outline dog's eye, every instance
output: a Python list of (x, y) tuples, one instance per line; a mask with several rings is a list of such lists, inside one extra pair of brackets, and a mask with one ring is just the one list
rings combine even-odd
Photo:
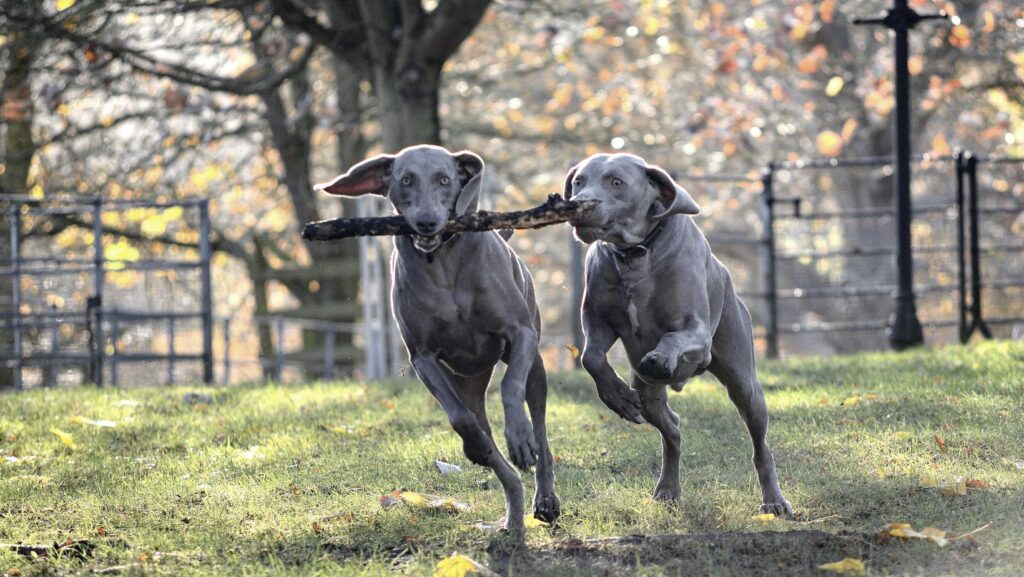
[(405, 176), (400, 181), (403, 186), (408, 186), (412, 183), (412, 179), (410, 177), (406, 176)]
[(582, 185), (582, 184), (581, 180), (577, 179), (574, 179), (572, 183), (573, 186), (578, 187)]
[(440, 184), (443, 185), (447, 185), (450, 183), (450, 179), (446, 176), (440, 179)]
[(623, 185), (623, 181), (617, 178), (613, 178), (611, 181), (612, 186), (615, 187), (619, 187)]

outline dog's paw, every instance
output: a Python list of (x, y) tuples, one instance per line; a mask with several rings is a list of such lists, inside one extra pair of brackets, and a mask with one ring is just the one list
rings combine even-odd
[(607, 406), (622, 418), (626, 420), (637, 424), (641, 424), (646, 422), (642, 416), (641, 411), (641, 403), (638, 393), (634, 390), (624, 386), (618, 385), (598, 389), (599, 396), (606, 406)]
[(671, 378), (675, 371), (676, 367), (676, 360), (657, 351), (652, 351), (641, 359), (637, 369), (640, 374), (656, 380), (662, 380)]
[(534, 510), (533, 515), (535, 518), (545, 522), (550, 523), (557, 519), (561, 514), (560, 505), (560, 501), (557, 495), (553, 493), (545, 495), (539, 493), (534, 496)]
[(510, 421), (506, 424), (505, 435), (510, 459), (517, 468), (525, 471), (537, 463), (538, 448), (534, 433), (530, 423), (525, 417), (516, 423)]
[(773, 514), (780, 518), (793, 520), (794, 516), (791, 504), (784, 497), (779, 497), (778, 500), (768, 503), (763, 503), (759, 509), (759, 513), (764, 514)]

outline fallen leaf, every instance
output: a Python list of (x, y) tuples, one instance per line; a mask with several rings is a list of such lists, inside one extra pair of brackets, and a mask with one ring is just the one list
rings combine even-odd
[(76, 450), (77, 446), (72, 435), (61, 430), (56, 428), (50, 428), (49, 432), (55, 436), (67, 447), (72, 450)]
[(939, 481), (935, 476), (931, 475), (926, 476), (921, 478), (918, 485), (922, 488), (937, 488), (939, 485)]
[(69, 418), (70, 421), (78, 424), (98, 427), (103, 428), (111, 428), (116, 427), (116, 422), (108, 420), (94, 420), (78, 415)]
[(459, 466), (452, 464), (446, 462), (441, 460), (436, 460), (435, 464), (439, 471), (443, 475), (448, 475), (462, 472), (462, 470)]
[(314, 521), (312, 523), (312, 529), (313, 533), (318, 535), (322, 533), (322, 529), (318, 522)]
[(966, 487), (970, 489), (982, 489), (987, 488), (987, 483), (980, 479), (972, 479), (965, 482)]
[(524, 518), (524, 526), (528, 529), (540, 527), (550, 527), (550, 523), (540, 520), (531, 515)]
[(463, 577), (470, 573), (478, 573), (475, 562), (471, 559), (461, 554), (454, 554), (438, 562), (435, 572), (435, 577)]
[(767, 522), (774, 521), (778, 518), (774, 513), (764, 513), (762, 514), (751, 515), (751, 519), (755, 521)]
[(904, 539), (920, 539), (930, 541), (941, 547), (948, 545), (961, 539), (970, 543), (977, 543), (972, 535), (989, 527), (989, 523), (983, 526), (962, 535), (958, 536), (950, 532), (932, 527), (927, 527), (919, 531), (913, 529), (911, 525), (906, 523), (891, 523), (874, 536), (876, 540), (883, 542), (889, 537), (896, 537)]
[(947, 452), (947, 446), (944, 437), (938, 435), (934, 435), (934, 439), (939, 448), (940, 452)]
[(968, 488), (965, 481), (961, 479), (959, 479), (952, 483), (948, 483), (941, 486), (940, 493), (944, 496), (951, 497), (955, 495), (965, 496)]
[(866, 575), (866, 569), (862, 560), (853, 558), (845, 558), (840, 561), (818, 565), (818, 569), (835, 572), (843, 574), (848, 574), (857, 577), (862, 577)]
[(396, 491), (393, 493), (382, 496), (379, 500), (384, 509), (390, 508), (402, 502), (414, 509), (437, 510), (441, 510), (451, 512), (462, 512), (469, 511), (471, 507), (469, 504), (461, 502), (445, 497), (433, 495), (422, 494), (410, 491)]

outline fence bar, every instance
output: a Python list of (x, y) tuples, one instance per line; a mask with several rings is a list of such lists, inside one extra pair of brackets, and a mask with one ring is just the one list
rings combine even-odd
[[(48, 364), (48, 369), (49, 373), (48, 378), (44, 381), (44, 385), (51, 385), (56, 386), (57, 382), (57, 369), (59, 365), (56, 360), (59, 352), (59, 328), (60, 324), (59, 319), (55, 318), (55, 322), (50, 325), (50, 352), (53, 356)], [(57, 310), (56, 304), (51, 304), (52, 311), (56, 314)]]
[(224, 384), (229, 384), (231, 381), (231, 359), (230, 354), (231, 332), (231, 321), (229, 317), (222, 320), (223, 358), (223, 374), (222, 378)]
[(204, 199), (198, 205), (200, 220), (200, 252), (201, 274), (201, 309), (203, 320), (202, 336), (203, 342), (203, 381), (207, 384), (212, 384), (214, 380), (212, 287), (211, 278), (211, 227), (209, 211), (209, 199)]
[(334, 380), (335, 351), (336, 339), (336, 332), (332, 330), (326, 331), (324, 342), (324, 355), (323, 380)]
[(284, 318), (279, 315), (275, 317), (276, 344), (275, 367), (275, 377), (278, 383), (283, 382), (283, 371), (285, 359), (284, 342)]
[(966, 272), (966, 265), (964, 203), (964, 187), (965, 171), (964, 154), (960, 149), (955, 152), (956, 160), (956, 193), (957, 215), (957, 247), (958, 269), (958, 295), (959, 299), (958, 330), (959, 339), (961, 343), (966, 343), (969, 337), (967, 319), (968, 310), (967, 301)]
[(104, 371), (105, 341), (103, 327), (103, 315), (104, 259), (104, 251), (102, 239), (102, 199), (98, 197), (92, 201), (93, 207), (94, 289), (94, 294), (91, 301), (95, 315), (94, 338), (94, 353), (95, 357), (93, 363), (94, 368), (93, 381), (97, 386), (102, 387), (104, 379)]
[(120, 320), (115, 310), (115, 314), (111, 315), (111, 353), (110, 357), (111, 379), (111, 386), (118, 387), (118, 364), (119, 358), (118, 345), (120, 329)]
[(992, 334), (983, 317), (982, 310), (982, 284), (979, 237), (978, 197), (979, 193), (977, 183), (977, 158), (967, 152), (966, 159), (966, 164), (969, 192), (968, 202), (970, 223), (969, 227), (971, 268), (971, 323), (967, 333), (968, 339), (975, 330), (979, 330), (985, 338), (992, 339)]
[(763, 229), (762, 267), (764, 278), (764, 288), (766, 295), (766, 315), (765, 324), (766, 354), (768, 358), (774, 359), (779, 357), (778, 336), (777, 266), (776, 254), (774, 205), (775, 201), (773, 188), (774, 182), (774, 165), (770, 162), (762, 173), (762, 207)]
[(20, 252), (20, 215), (19, 208), (15, 206), (10, 209), (9, 213), (11, 246), (12, 256), (15, 260), (12, 278), (12, 292), (14, 327), (14, 349), (15, 353), (14, 366), (14, 384), (17, 389), (23, 389), (22, 372), (22, 317), (21, 313), (20, 268), (17, 258)]
[(174, 371), (175, 365), (174, 361), (176, 352), (175, 349), (175, 321), (174, 317), (168, 317), (168, 341), (169, 345), (168, 352), (168, 367), (167, 384), (170, 385), (174, 383)]

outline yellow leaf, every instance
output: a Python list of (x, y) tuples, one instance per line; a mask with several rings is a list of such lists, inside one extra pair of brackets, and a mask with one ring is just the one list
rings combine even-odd
[(536, 518), (531, 515), (524, 518), (524, 526), (529, 529), (539, 527), (549, 527), (550, 524), (544, 521), (540, 520)]
[(108, 420), (94, 420), (78, 415), (70, 418), (69, 421), (79, 424), (99, 427), (104, 428), (111, 428), (116, 427), (116, 422)]
[(64, 11), (72, 7), (76, 2), (76, 0), (57, 0), (56, 4), (56, 8), (59, 12)]
[(819, 565), (818, 568), (843, 574), (848, 574), (857, 577), (861, 577), (866, 575), (866, 568), (862, 560), (851, 558), (844, 558), (843, 560)]
[(858, 404), (861, 400), (861, 396), (852, 396), (845, 399), (841, 404), (843, 406), (853, 405)]
[(56, 428), (50, 428), (49, 432), (55, 436), (67, 447), (72, 450), (76, 450), (77, 446), (72, 435), (68, 433), (62, 431)]
[(455, 554), (442, 560), (437, 564), (434, 577), (463, 577), (470, 573), (478, 573), (476, 566), (472, 559), (460, 554)]
[(764, 513), (762, 514), (752, 515), (751, 519), (756, 521), (767, 522), (773, 521), (777, 519), (777, 515), (770, 513)]
[(824, 156), (837, 156), (842, 150), (843, 144), (841, 136), (837, 132), (827, 130), (820, 133), (817, 138), (817, 149), (819, 153)]
[(919, 486), (923, 488), (934, 488), (938, 487), (939, 483), (936, 477), (932, 475), (928, 475), (920, 479)]
[(579, 348), (572, 344), (568, 344), (564, 346), (571, 354), (572, 358), (575, 359), (579, 358), (580, 354)]
[(401, 499), (412, 507), (426, 507), (428, 503), (426, 498), (421, 494), (413, 492), (401, 492)]
[(852, 137), (856, 130), (858, 126), (858, 121), (852, 117), (847, 119), (844, 123), (841, 133), (842, 138), (843, 142), (848, 142)]
[(932, 140), (932, 144), (930, 154), (938, 156), (947, 155), (951, 154), (952, 150), (943, 134), (937, 134)]
[(842, 90), (844, 86), (845, 82), (843, 78), (839, 76), (833, 76), (829, 81), (826, 87), (825, 91), (827, 96), (833, 97), (839, 94)]

